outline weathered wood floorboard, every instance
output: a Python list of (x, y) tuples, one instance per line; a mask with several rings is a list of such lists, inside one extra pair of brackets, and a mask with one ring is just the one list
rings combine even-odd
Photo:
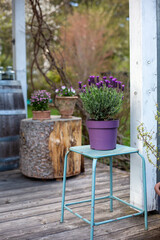
[[(54, 180), (43, 181), (43, 180), (32, 179), (24, 177), (17, 169), (13, 171), (2, 172), (0, 176), (0, 240), (64, 240), (88, 240), (90, 235), (90, 226), (72, 214), (65, 210), (65, 214), (64, 223), (60, 223), (62, 186), (62, 181), (58, 182)], [(149, 215), (149, 231), (144, 231), (144, 220), (143, 216), (136, 217), (102, 225), (95, 227), (95, 231), (94, 235), (96, 240), (117, 239), (139, 240), (148, 239), (156, 240), (160, 239), (160, 215), (156, 214)], [(90, 198), (91, 194), (91, 169), (92, 160), (85, 160), (85, 173), (78, 176), (67, 179), (66, 201), (72, 202)], [(96, 201), (95, 212), (95, 220), (100, 221), (121, 216), (135, 212), (134, 210), (117, 201), (114, 201), (114, 211), (110, 213), (108, 200), (102, 200), (100, 201)], [(121, 198), (124, 200), (129, 202), (129, 173), (113, 168), (113, 188), (116, 196)], [(98, 196), (109, 195), (109, 167), (98, 163), (97, 167), (96, 190), (96, 195)], [(90, 203), (84, 203), (71, 206), (74, 211), (80, 214), (90, 220)]]
[[(24, 186), (18, 189), (18, 185), (21, 183), (14, 184), (15, 187), (15, 184), (17, 188), (16, 191), (17, 195), (21, 195), (22, 193), (27, 195), (29, 193), (34, 193), (36, 190), (36, 194), (38, 192), (51, 190), (54, 191), (58, 189), (62, 190), (61, 189), (62, 185), (62, 181), (60, 182), (55, 183), (55, 181), (54, 181), (50, 184), (45, 184), (37, 186), (35, 185), (34, 187), (34, 182), (30, 181), (30, 184), (32, 184), (32, 186)], [(90, 187), (91, 180), (90, 178), (86, 178), (85, 175), (82, 175), (80, 179), (80, 177), (78, 178), (77, 176), (77, 181), (76, 179), (74, 182), (72, 178), (68, 184), (68, 188), (72, 187), (72, 186), (76, 187), (80, 180), (81, 182), (81, 186), (78, 186), (82, 188), (85, 182), (85, 187)], [(13, 182), (9, 183), (4, 183), (4, 185), (2, 186), (0, 186), (0, 199), (4, 197), (5, 196), (13, 196), (15, 195), (12, 189), (7, 189), (5, 188), (7, 184), (13, 184)], [(105, 175), (101, 175), (101, 177), (97, 179), (96, 183), (103, 186), (105, 181), (106, 186), (108, 186), (109, 182), (109, 178)], [(128, 178), (128, 176), (124, 176), (122, 175), (121, 177), (115, 176), (113, 179), (115, 185), (121, 178), (121, 184), (126, 184), (127, 180), (129, 183)], [(25, 193), (24, 191), (24, 187), (25, 187)]]

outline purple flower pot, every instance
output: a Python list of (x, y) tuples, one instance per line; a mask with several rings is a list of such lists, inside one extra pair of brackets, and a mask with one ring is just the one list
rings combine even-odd
[(88, 130), (91, 149), (100, 150), (111, 150), (116, 148), (117, 134), (117, 129), (119, 126), (119, 120), (100, 121), (91, 120), (87, 120), (86, 123)]

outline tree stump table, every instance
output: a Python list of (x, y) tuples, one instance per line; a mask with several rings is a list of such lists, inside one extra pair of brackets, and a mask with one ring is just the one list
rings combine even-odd
[[(21, 121), (20, 130), (20, 169), (22, 173), (26, 176), (35, 178), (46, 179), (51, 179), (55, 178), (58, 179), (63, 177), (64, 158), (67, 151), (71, 146), (81, 145), (82, 131), (82, 122), (81, 118), (75, 117), (68, 119), (61, 119), (60, 116), (52, 116), (50, 120), (46, 120), (40, 121), (41, 120), (24, 119)], [(67, 171), (67, 176), (73, 176), (81, 173), (81, 155), (73, 152), (70, 156), (68, 160)]]

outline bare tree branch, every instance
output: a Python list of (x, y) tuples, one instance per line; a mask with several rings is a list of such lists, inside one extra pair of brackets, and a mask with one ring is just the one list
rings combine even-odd
[[(55, 29), (51, 29), (51, 28), (44, 18), (45, 15), (42, 14), (41, 3), (40, 5), (40, 0), (29, 0), (32, 8), (33, 14), (30, 26), (31, 27), (31, 31), (34, 42), (34, 57), (33, 61), (34, 61), (37, 67), (37, 68), (45, 79), (46, 81), (51, 87), (54, 91), (56, 89), (56, 85), (52, 80), (47, 77), (47, 74), (48, 70), (56, 70), (60, 77), (62, 82), (67, 86), (71, 85), (70, 81), (68, 80), (66, 75), (64, 71), (63, 64), (61, 66), (59, 59), (56, 59), (56, 55), (55, 50), (53, 46), (54, 45), (53, 41), (54, 37), (53, 34)], [(47, 70), (45, 69), (44, 71), (44, 65), (42, 68), (42, 65), (41, 60), (43, 56), (44, 60), (48, 62), (49, 66)], [(64, 62), (63, 57), (61, 54), (61, 63)]]

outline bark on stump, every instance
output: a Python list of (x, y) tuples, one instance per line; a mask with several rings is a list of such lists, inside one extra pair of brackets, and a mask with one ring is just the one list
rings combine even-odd
[[(45, 120), (41, 121), (39, 120), (25, 119), (21, 121), (20, 132), (20, 169), (23, 174), (29, 177), (39, 178), (44, 179), (63, 178), (63, 172), (64, 158), (66, 153), (71, 146), (81, 145), (82, 131), (82, 123), (81, 118), (75, 117), (70, 118), (72, 119), (61, 119), (60, 116), (52, 116), (50, 120)], [(68, 157), (67, 168), (67, 176), (73, 176), (81, 173), (81, 155), (71, 152)]]

